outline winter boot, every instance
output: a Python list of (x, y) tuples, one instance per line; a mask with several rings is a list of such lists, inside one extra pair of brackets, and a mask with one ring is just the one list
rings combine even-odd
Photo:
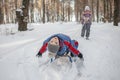
[(86, 36), (86, 40), (89, 40), (88, 36), (87, 38)]

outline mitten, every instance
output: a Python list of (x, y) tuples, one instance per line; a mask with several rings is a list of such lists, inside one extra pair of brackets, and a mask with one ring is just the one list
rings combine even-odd
[(78, 57), (83, 60), (84, 60), (83, 55), (82, 53), (79, 53)]
[(38, 57), (42, 57), (42, 55), (39, 51), (36, 55)]

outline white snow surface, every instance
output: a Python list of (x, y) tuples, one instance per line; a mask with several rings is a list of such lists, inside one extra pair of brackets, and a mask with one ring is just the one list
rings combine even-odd
[[(85, 38), (81, 38), (80, 34), (81, 32), (82, 25), (75, 22), (70, 22), (66, 23), (55, 23), (37, 24), (39, 23), (33, 24), (29, 24), (28, 26), (28, 30), (26, 31), (21, 32), (17, 31), (17, 24), (10, 24), (0, 25), (0, 80), (120, 80), (120, 52), (120, 26), (113, 26), (112, 23), (93, 23), (91, 27), (90, 40), (86, 40)], [(62, 33), (67, 35), (74, 39), (78, 40), (79, 44), (79, 48), (78, 48), (83, 54), (84, 58), (83, 67), (80, 67), (80, 75), (77, 74), (77, 70), (74, 63), (72, 63), (72, 67), (70, 67), (70, 65), (53, 66), (56, 64), (51, 63), (45, 64), (41, 64), (48, 60), (47, 55), (48, 52), (45, 52), (41, 58), (37, 58), (36, 55), (42, 45), (44, 40), (50, 36), (58, 33)]]

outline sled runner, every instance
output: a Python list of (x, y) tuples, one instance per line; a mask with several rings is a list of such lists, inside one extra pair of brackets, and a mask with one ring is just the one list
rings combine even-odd
[(53, 68), (53, 69), (58, 71), (59, 70), (63, 70), (63, 69), (67, 70), (72, 68), (74, 63), (74, 65), (75, 65), (78, 72), (79, 73), (80, 72), (80, 68), (83, 64), (83, 61), (81, 60), (77, 57), (72, 57), (68, 55), (59, 56), (52, 54), (54, 53), (49, 53), (48, 57), (48, 61), (47, 59), (44, 63), (40, 63), (39, 68), (42, 68), (40, 67), (45, 68), (41, 71), (43, 71), (48, 68), (50, 67)]

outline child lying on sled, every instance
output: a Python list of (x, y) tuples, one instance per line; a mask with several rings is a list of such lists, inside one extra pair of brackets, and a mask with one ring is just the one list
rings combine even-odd
[(78, 46), (78, 42), (75, 40), (71, 40), (69, 36), (62, 34), (55, 34), (51, 36), (44, 41), (43, 44), (38, 53), (39, 54), (35, 55), (39, 57), (43, 55), (42, 54), (47, 50), (51, 53), (48, 53), (53, 56), (54, 54), (55, 57), (59, 57), (66, 56), (69, 54), (70, 54), (70, 57), (79, 56), (77, 57), (83, 60), (83, 56), (81, 52), (78, 50), (77, 51)]

